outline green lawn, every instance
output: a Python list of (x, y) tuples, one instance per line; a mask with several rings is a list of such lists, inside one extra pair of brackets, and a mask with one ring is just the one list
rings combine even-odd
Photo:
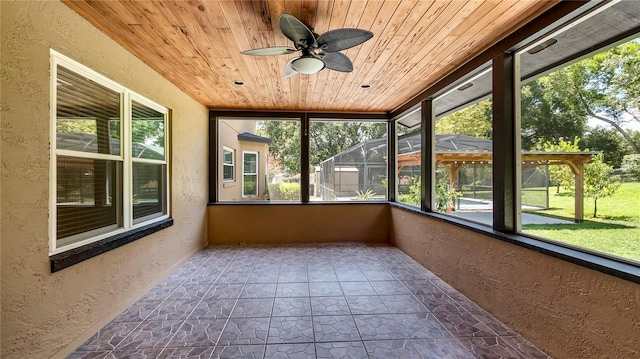
[[(640, 183), (623, 183), (614, 196), (598, 200), (598, 217), (593, 219), (594, 199), (587, 198), (584, 205), (585, 221), (579, 224), (553, 225), (523, 225), (523, 232), (603, 252), (630, 259), (640, 261)], [(574, 215), (574, 198), (572, 193), (564, 192), (557, 194), (555, 187), (550, 189), (549, 203), (551, 209), (526, 212), (561, 218), (573, 221)]]

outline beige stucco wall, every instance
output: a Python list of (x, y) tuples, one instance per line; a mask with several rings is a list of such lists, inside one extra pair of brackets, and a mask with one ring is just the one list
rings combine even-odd
[(258, 205), (217, 205), (209, 206), (209, 240), (211, 244), (268, 243), (303, 243), (345, 241), (379, 243), (387, 243), (389, 236), (389, 206), (383, 203), (377, 204), (333, 204), (280, 204)]
[(558, 259), (437, 220), (397, 208), (391, 208), (391, 240), (398, 247), (543, 350), (555, 358), (640, 358), (640, 285)]
[[(206, 244), (207, 160), (207, 109), (194, 101), (59, 1), (0, 1), (2, 46), (1, 59), (1, 133), (2, 137), (1, 228), (1, 288), (2, 310), (1, 327), (2, 359), (62, 357), (165, 276), (178, 264)], [(172, 110), (171, 143), (172, 186), (171, 207), (174, 226), (56, 273), (50, 274), (48, 250), (49, 150), (50, 103), (49, 54), (50, 47), (82, 63)]]
[[(234, 181), (224, 182), (223, 177), (222, 161), (219, 165), (218, 182), (222, 184), (219, 189), (219, 201), (233, 201), (264, 200), (265, 179), (267, 168), (267, 158), (269, 147), (267, 144), (242, 141), (238, 141), (238, 134), (245, 132), (256, 134), (256, 121), (249, 119), (229, 119), (223, 120), (221, 119), (218, 124), (219, 152), (221, 159), (223, 154), (223, 148), (227, 147), (235, 150), (235, 172)], [(258, 153), (258, 197), (242, 198), (243, 151), (252, 151)]]

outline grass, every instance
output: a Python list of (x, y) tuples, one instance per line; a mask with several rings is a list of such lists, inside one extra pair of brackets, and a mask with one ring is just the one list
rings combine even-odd
[[(523, 232), (550, 239), (611, 254), (640, 262), (640, 183), (624, 183), (613, 196), (598, 200), (598, 218), (593, 218), (594, 201), (590, 198), (585, 198), (584, 207), (585, 219), (583, 223), (570, 224), (528, 225), (523, 225)], [(549, 200), (550, 208), (545, 210), (530, 211), (526, 212), (574, 221), (574, 198), (572, 192), (561, 192), (557, 194), (554, 186), (550, 191)]]

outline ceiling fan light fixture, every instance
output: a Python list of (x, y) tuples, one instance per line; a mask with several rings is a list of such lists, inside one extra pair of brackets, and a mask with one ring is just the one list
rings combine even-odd
[(325, 63), (321, 60), (317, 58), (310, 56), (304, 56), (295, 60), (291, 63), (291, 67), (298, 72), (305, 74), (313, 74), (318, 72), (325, 67)]

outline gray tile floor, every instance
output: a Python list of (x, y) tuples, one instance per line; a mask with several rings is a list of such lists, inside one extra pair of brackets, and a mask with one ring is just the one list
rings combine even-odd
[(370, 358), (545, 358), (549, 357), (398, 249), (391, 246), (372, 246), (355, 243), (327, 244), (232, 247), (213, 247), (200, 252), (101, 330), (68, 357), (74, 359), (123, 358)]

